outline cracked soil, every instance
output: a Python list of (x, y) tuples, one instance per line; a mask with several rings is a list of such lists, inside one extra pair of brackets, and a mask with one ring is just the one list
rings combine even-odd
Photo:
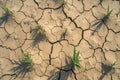
[[(20, 76), (14, 79), (13, 78), (15, 75), (10, 69), (15, 66), (15, 65), (10, 62), (10, 60), (18, 60), (22, 54), (21, 49), (25, 52), (29, 52), (34, 65), (32, 70), (26, 74), (23, 80), (116, 80), (120, 80), (120, 0), (103, 0), (100, 4), (100, 0), (65, 0), (65, 2), (61, 2), (60, 0), (0, 0), (0, 4), (8, 7), (12, 14), (9, 18), (7, 22), (0, 25), (0, 80), (22, 80)], [(80, 63), (83, 67), (83, 69), (71, 70), (69, 65), (67, 65), (66, 61), (66, 57), (73, 56), (74, 47), (76, 47), (76, 51), (80, 51)], [(95, 23), (99, 21), (103, 18), (107, 11), (108, 5), (113, 11), (106, 23), (103, 23), (97, 31), (91, 37), (91, 34), (97, 26), (91, 26)], [(41, 25), (44, 31), (44, 35), (40, 35), (37, 31), (39, 25)], [(106, 72), (110, 67), (110, 66), (115, 63), (114, 68), (107, 73)], [(0, 7), (0, 17), (5, 13)]]

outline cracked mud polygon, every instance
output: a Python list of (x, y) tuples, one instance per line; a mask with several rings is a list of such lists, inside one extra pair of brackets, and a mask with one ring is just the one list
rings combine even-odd
[[(65, 2), (58, 0), (0, 0), (0, 4), (9, 8), (11, 15), (8, 20), (0, 25), (0, 80), (116, 80), (120, 80), (120, 1), (118, 0), (65, 0)], [(12, 64), (12, 61), (18, 61), (22, 53), (21, 49), (25, 52), (29, 52), (31, 58), (33, 62), (33, 69), (24, 76), (22, 79), (21, 76), (18, 76), (14, 79), (15, 74), (10, 70), (17, 65)], [(73, 56), (74, 48), (75, 47), (77, 51), (80, 51), (80, 64), (84, 67), (82, 68), (73, 70), (69, 69), (69, 65), (67, 63), (66, 58), (69, 56)], [(105, 15), (107, 11), (108, 7), (113, 10), (110, 16), (107, 21), (108, 22), (103, 22), (99, 29), (93, 35), (90, 34), (95, 30), (96, 26), (92, 26), (101, 20)], [(39, 24), (44, 30), (42, 35), (37, 31)], [(4, 12), (0, 7), (0, 17), (3, 17)]]

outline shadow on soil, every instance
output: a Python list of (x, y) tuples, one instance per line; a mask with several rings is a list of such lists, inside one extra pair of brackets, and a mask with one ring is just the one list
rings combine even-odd
[(94, 27), (95, 26), (96, 27), (92, 33), (91, 35), (95, 35), (93, 34), (98, 31), (102, 26), (103, 24), (107, 23), (108, 19), (109, 18), (105, 15), (102, 19), (92, 25)]
[(30, 32), (34, 41), (33, 41), (32, 45), (33, 47), (39, 43), (40, 42), (47, 39), (45, 34), (40, 32), (39, 29), (39, 27), (35, 27), (37, 28), (31, 30)]
[(67, 29), (61, 34), (60, 39), (60, 40), (65, 39), (65, 38), (67, 35)]
[(9, 14), (5, 14), (1, 17), (0, 18), (0, 27), (4, 22), (5, 24), (8, 20), (10, 15)]
[(52, 71), (51, 73), (52, 75), (46, 80), (68, 80), (69, 75), (71, 78), (72, 76), (73, 70), (73, 66), (66, 61), (66, 65), (61, 67), (60, 71), (54, 72), (56, 71)]
[(23, 80), (26, 75), (26, 72), (27, 74), (30, 70), (31, 69), (26, 69), (26, 68), (28, 64), (24, 63), (26, 62), (18, 61), (14, 61), (14, 64), (17, 65), (10, 70), (15, 74), (12, 78), (12, 80), (16, 79), (18, 77), (22, 78), (20, 79)]
[(103, 63), (102, 64), (102, 68), (104, 72), (100, 77), (98, 80), (103, 80), (103, 79), (105, 76), (106, 75), (112, 70), (113, 70), (112, 66), (109, 66)]
[(1, 79), (6, 76), (10, 76), (11, 77), (7, 80), (17, 80), (19, 78), (21, 80), (26, 80), (24, 79), (26, 75), (27, 74), (32, 70), (26, 67), (29, 65), (24, 62), (20, 60), (18, 61), (13, 60), (6, 58), (8, 60), (13, 64), (11, 65), (16, 65), (14, 67), (9, 70), (13, 73), (9, 74), (5, 74), (0, 77), (0, 79)]

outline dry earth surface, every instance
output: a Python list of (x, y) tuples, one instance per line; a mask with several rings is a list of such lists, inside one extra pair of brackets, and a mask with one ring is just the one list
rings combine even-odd
[[(13, 78), (14, 74), (10, 69), (15, 65), (10, 62), (19, 59), (21, 54), (22, 54), (21, 49), (25, 52), (29, 52), (34, 65), (32, 70), (26, 74), (23, 80), (120, 80), (120, 0), (103, 0), (102, 4), (99, 0), (65, 0), (64, 3), (57, 0), (0, 0), (0, 4), (8, 7), (12, 14), (7, 22), (0, 25), (0, 80), (22, 80), (20, 76), (14, 79)], [(66, 62), (66, 58), (73, 55), (74, 46), (77, 49), (75, 50), (80, 51), (80, 63), (83, 67), (82, 69), (78, 69), (74, 70), (68, 69), (69, 67)], [(92, 36), (91, 35), (96, 26), (91, 26), (96, 22), (101, 20), (106, 13), (108, 5), (113, 11), (109, 18), (107, 22), (102, 24), (100, 29)], [(44, 30), (45, 37), (38, 34), (35, 30), (37, 29), (36, 25), (41, 25)], [(106, 69), (108, 69), (114, 64), (111, 70), (108, 70), (108, 74), (105, 74)], [(4, 12), (1, 8), (0, 11), (0, 16), (2, 16)]]

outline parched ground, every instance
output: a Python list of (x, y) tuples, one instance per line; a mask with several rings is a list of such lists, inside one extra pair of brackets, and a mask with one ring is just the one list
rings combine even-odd
[[(57, 0), (0, 0), (0, 5), (6, 5), (11, 11), (12, 15), (7, 22), (0, 25), (0, 80), (14, 80), (12, 78), (14, 75), (10, 69), (14, 66), (9, 60), (18, 60), (22, 52), (20, 51), (22, 50), (25, 52), (29, 52), (32, 60), (34, 64), (33, 68), (30, 72), (26, 74), (24, 80), (120, 80), (120, 0), (103, 0), (102, 4), (99, 0), (68, 0), (64, 3)], [(76, 51), (80, 51), (80, 63), (83, 67), (83, 69), (74, 70), (74, 71), (67, 69), (69, 66), (66, 62), (66, 57), (73, 56), (74, 47), (76, 47)], [(91, 34), (97, 26), (91, 26), (95, 23), (101, 20), (106, 13), (108, 8), (108, 4), (113, 11), (109, 18), (107, 22), (102, 24), (97, 32), (92, 36)], [(44, 30), (45, 37), (37, 33), (37, 25), (41, 25)], [(0, 11), (0, 16), (2, 16), (4, 12), (1, 8)], [(21, 76), (15, 79), (16, 80), (21, 80)], [(113, 65), (112, 69), (109, 68)]]

